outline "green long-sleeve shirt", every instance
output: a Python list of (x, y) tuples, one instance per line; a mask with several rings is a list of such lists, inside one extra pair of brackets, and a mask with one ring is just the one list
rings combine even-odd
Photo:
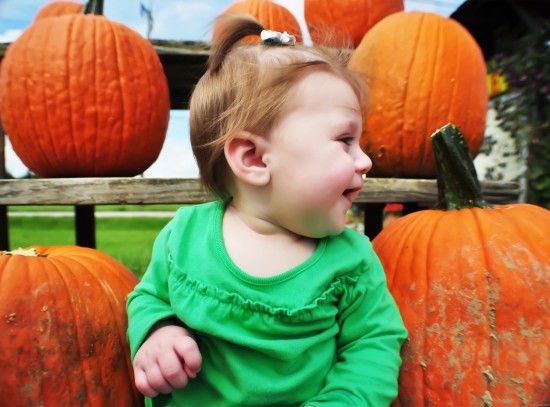
[(385, 275), (368, 239), (363, 235), (347, 229), (340, 235), (321, 239), (313, 256), (299, 266), (273, 277), (261, 278), (246, 274), (231, 261), (225, 249), (222, 233), (223, 202), (217, 201), (206, 204), (182, 208), (161, 232), (154, 245), (151, 263), (142, 280), (129, 297), (127, 307), (129, 322), (128, 336), (133, 357), (152, 326), (161, 319), (175, 316), (193, 330), (203, 358), (201, 373), (186, 388), (173, 391), (171, 395), (158, 397), (146, 403), (155, 406), (167, 405), (200, 407), (249, 406), (387, 406), (397, 394), (397, 377), (401, 361), (399, 351), (407, 334), (397, 308), (386, 287)]

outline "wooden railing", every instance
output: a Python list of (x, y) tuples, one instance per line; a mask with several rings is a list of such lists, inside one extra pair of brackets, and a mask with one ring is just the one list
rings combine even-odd
[[(196, 179), (167, 178), (136, 178), (67, 178), (45, 179), (0, 179), (0, 206), (6, 208), (10, 205), (72, 205), (75, 209), (75, 240), (78, 245), (95, 248), (95, 205), (154, 204), (196, 204), (211, 201), (214, 197), (205, 193)], [(437, 198), (436, 180), (415, 179), (367, 178), (356, 202), (364, 206), (365, 214), (365, 234), (372, 238), (382, 229), (383, 209), (386, 203), (403, 203), (407, 213), (433, 205)], [(481, 181), (484, 198), (489, 202), (497, 204), (516, 202), (519, 192), (517, 183), (490, 181)], [(4, 219), (0, 219), (0, 250), (9, 249), (8, 210)]]

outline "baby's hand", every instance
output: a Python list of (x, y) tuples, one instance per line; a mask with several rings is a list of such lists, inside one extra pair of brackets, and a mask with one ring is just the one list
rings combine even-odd
[(201, 368), (202, 358), (196, 342), (185, 328), (175, 325), (159, 327), (146, 339), (136, 354), (133, 362), (136, 388), (144, 395), (148, 397), (155, 397), (160, 393), (167, 394), (176, 388), (182, 388), (186, 386), (189, 378), (194, 379)]

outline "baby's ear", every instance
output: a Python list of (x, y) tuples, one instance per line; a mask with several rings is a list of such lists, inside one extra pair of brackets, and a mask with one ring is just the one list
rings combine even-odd
[(246, 131), (242, 131), (237, 133), (225, 143), (224, 150), (226, 159), (232, 171), (238, 179), (251, 185), (260, 186), (264, 186), (268, 184), (270, 180), (270, 175), (269, 170), (264, 162), (263, 157), (268, 143), (264, 138)]

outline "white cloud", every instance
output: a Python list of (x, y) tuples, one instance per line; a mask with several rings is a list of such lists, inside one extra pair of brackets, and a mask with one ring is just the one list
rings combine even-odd
[(421, 0), (417, 1), (413, 0), (408, 0), (404, 2), (404, 6), (405, 11), (418, 11), (435, 13), (440, 14), (447, 17), (454, 12), (463, 1), (464, 0), (449, 0), (447, 3), (443, 2), (429, 1)]
[(150, 168), (145, 171), (144, 176), (147, 178), (198, 178), (198, 169), (189, 143), (177, 138), (172, 137), (166, 139), (158, 159)]
[(179, 178), (197, 178), (199, 172), (191, 149), (188, 124), (189, 118), (189, 111), (185, 110), (172, 110), (170, 116), (169, 126), (166, 139), (158, 159), (149, 169), (145, 171), (144, 176), (150, 178), (168, 178), (172, 177)]
[(13, 149), (8, 137), (6, 137), (5, 148), (5, 154), (6, 166), (5, 164), (6, 169), (10, 174), (16, 178), (19, 178), (24, 176), (28, 173), (28, 169), (22, 162), (17, 155)]
[(20, 35), (23, 31), (22, 29), (8, 29), (8, 30), (2, 33), (0, 33), (0, 43), (7, 43), (15, 41)]

